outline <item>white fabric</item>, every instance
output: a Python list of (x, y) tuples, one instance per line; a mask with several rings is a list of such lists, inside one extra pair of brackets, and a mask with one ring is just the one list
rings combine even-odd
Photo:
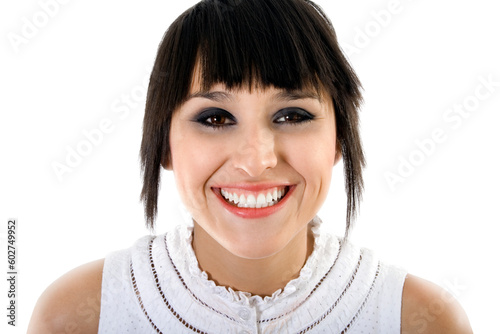
[(283, 290), (276, 291), (272, 296), (264, 298), (218, 286), (207, 278), (207, 274), (200, 270), (191, 244), (192, 226), (181, 225), (165, 235), (143, 237), (131, 248), (113, 253), (106, 258), (104, 265), (99, 333), (287, 333), (400, 333), (402, 290), (406, 274), (404, 270), (381, 263), (370, 250), (358, 248), (347, 242), (341, 244), (339, 239), (321, 231), (319, 218), (315, 218), (310, 226), (316, 238), (313, 252), (302, 269), (298, 278), (289, 282)]

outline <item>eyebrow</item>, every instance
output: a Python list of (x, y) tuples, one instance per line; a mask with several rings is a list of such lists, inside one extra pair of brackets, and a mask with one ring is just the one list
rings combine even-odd
[(225, 92), (219, 91), (213, 91), (211, 92), (197, 92), (189, 95), (186, 99), (186, 101), (194, 98), (203, 98), (211, 100), (217, 102), (231, 101), (235, 99), (233, 97), (232, 95)]
[(274, 97), (280, 100), (288, 101), (292, 101), (306, 99), (313, 99), (318, 100), (320, 103), (322, 100), (320, 95), (313, 91), (293, 90), (283, 90), (276, 94), (275, 95)]
[[(322, 102), (321, 96), (317, 93), (313, 91), (291, 90), (283, 90), (272, 96), (276, 99), (286, 101), (293, 101), (305, 99), (314, 99)], [(221, 91), (200, 91), (187, 96), (186, 101), (195, 98), (202, 98), (210, 100), (217, 102), (222, 102), (233, 101), (234, 99), (233, 95), (229, 93)]]

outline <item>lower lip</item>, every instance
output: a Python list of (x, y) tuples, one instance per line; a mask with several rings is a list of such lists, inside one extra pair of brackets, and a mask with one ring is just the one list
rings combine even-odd
[(253, 219), (265, 217), (269, 216), (273, 214), (284, 206), (295, 188), (294, 186), (289, 186), (288, 192), (286, 194), (277, 204), (263, 208), (246, 208), (234, 206), (228, 203), (222, 196), (220, 192), (220, 188), (211, 188), (215, 194), (219, 199), (226, 210), (239, 217), (249, 219)]

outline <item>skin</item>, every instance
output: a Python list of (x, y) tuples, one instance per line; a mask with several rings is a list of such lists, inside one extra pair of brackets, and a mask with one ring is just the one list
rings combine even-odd
[(417, 334), (446, 333), (469, 334), (473, 333), (467, 315), (456, 299), (445, 290), (435, 284), (412, 275), (408, 275), (405, 281), (403, 292), (402, 317), (402, 334)]
[(79, 333), (97, 333), (99, 320), (102, 276), (102, 271), (104, 263), (104, 258), (81, 266), (67, 273), (51, 284), (43, 293), (39, 298), (33, 312), (28, 329), (27, 333), (39, 334), (68, 333), (76, 334)]
[[(263, 296), (270, 295), (297, 275), (312, 250), (312, 240), (307, 224), (317, 213), (327, 194), (332, 170), (340, 158), (337, 148), (333, 106), (323, 91), (316, 95), (309, 91), (283, 95), (283, 91), (274, 88), (262, 89), (256, 86), (251, 89), (229, 90), (219, 84), (209, 91), (216, 94), (199, 94), (200, 86), (195, 79), (191, 92), (195, 96), (183, 104), (174, 114), (172, 121), (170, 162), (165, 162), (164, 167), (173, 170), (180, 195), (194, 218), (193, 246), (201, 268), (219, 284)], [(100, 302), (103, 260), (99, 260), (69, 272), (51, 285), (41, 296), (34, 310), (28, 333), (97, 333)], [(457, 301), (440, 287), (409, 274), (404, 285), (402, 307), (402, 333), (472, 333), (467, 317)], [(261, 184), (270, 182), (293, 185), (294, 190), (281, 208), (269, 216), (253, 219), (241, 217), (226, 209), (214, 190), (221, 185)], [(315, 116), (312, 120), (305, 121), (292, 113), (285, 119), (280, 111), (299, 108)], [(209, 108), (218, 108), (230, 114), (220, 114), (205, 117), (201, 123), (199, 115)]]
[[(214, 86), (209, 94), (198, 94), (201, 90), (200, 86), (193, 85), (191, 93), (196, 96), (184, 103), (173, 116), (170, 139), (172, 167), (180, 195), (194, 220), (193, 246), (201, 267), (219, 284), (260, 295), (270, 295), (297, 275), (312, 250), (312, 242), (308, 234), (307, 225), (316, 214), (327, 195), (333, 166), (337, 162), (335, 122), (332, 102), (313, 92), (307, 92), (308, 98), (273, 88), (263, 90), (259, 88), (236, 90), (228, 90), (222, 85)], [(270, 184), (292, 185), (294, 189), (288, 196), (286, 204), (278, 211), (268, 216), (255, 219), (240, 217), (227, 210), (214, 189), (221, 187), (239, 188), (248, 185)], [(199, 115), (209, 108), (219, 108), (218, 114), (211, 118), (198, 120)], [(296, 110), (305, 110), (315, 118), (300, 116)], [(286, 116), (296, 121), (287, 121), (283, 114), (286, 109)], [(213, 129), (214, 121), (220, 122)]]

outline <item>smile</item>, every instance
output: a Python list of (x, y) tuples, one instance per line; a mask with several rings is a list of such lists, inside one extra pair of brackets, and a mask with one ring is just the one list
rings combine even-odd
[(258, 209), (273, 206), (279, 202), (285, 196), (288, 191), (288, 186), (284, 186), (282, 187), (275, 187), (262, 192), (243, 192), (240, 190), (225, 189), (221, 188), (220, 193), (227, 203), (240, 208), (256, 208)]
[(296, 187), (295, 185), (279, 185), (259, 186), (256, 185), (252, 186), (242, 186), (234, 187), (228, 186), (214, 187), (212, 190), (224, 208), (229, 212), (239, 217), (250, 219), (263, 218), (271, 215), (285, 207), (288, 200)]

